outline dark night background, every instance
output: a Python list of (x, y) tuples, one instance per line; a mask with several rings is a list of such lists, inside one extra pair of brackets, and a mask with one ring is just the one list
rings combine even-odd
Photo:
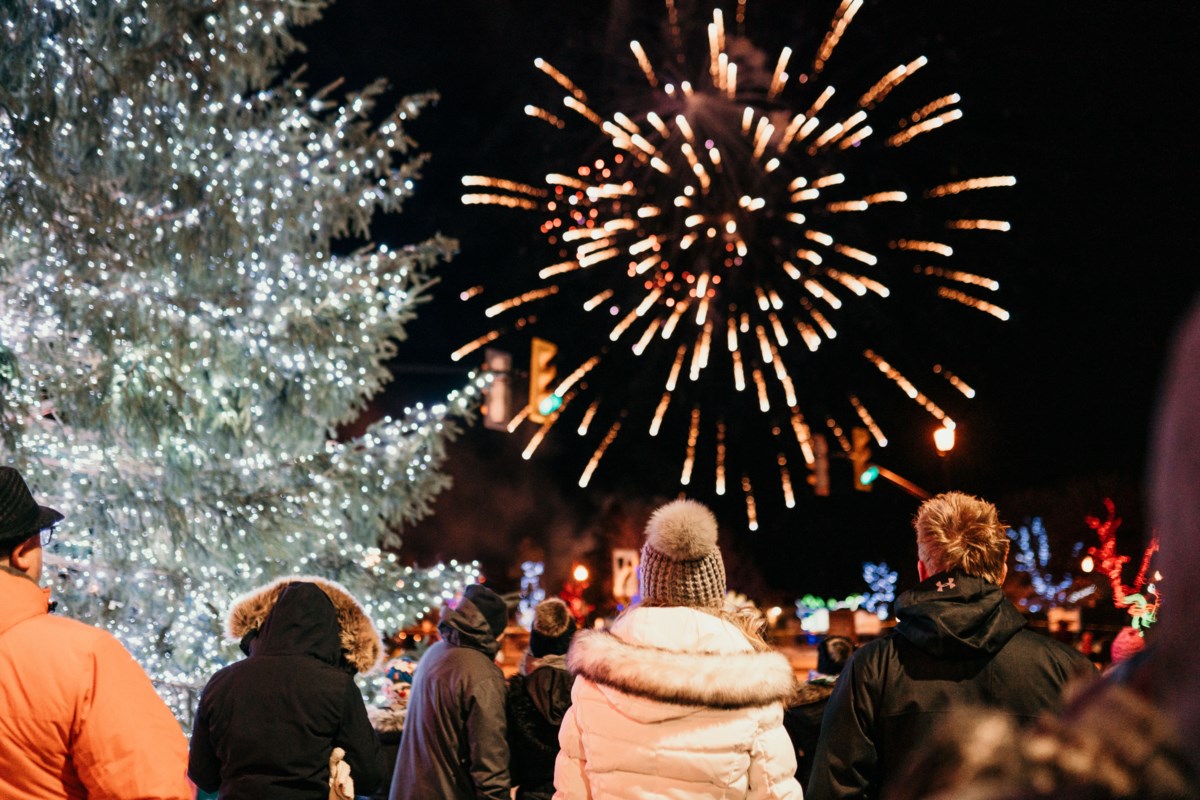
[[(960, 488), (995, 500), (1007, 522), (1038, 514), (1064, 546), (1088, 537), (1082, 515), (1100, 513), (1103, 496), (1113, 496), (1125, 520), (1126, 551), (1135, 551), (1145, 529), (1140, 496), (1154, 400), (1170, 337), (1200, 286), (1191, 239), (1197, 169), (1192, 123), (1200, 11), (1194, 3), (925, 0), (867, 0), (827, 73), (840, 88), (863, 89), (890, 67), (923, 53), (931, 58), (921, 96), (962, 93), (965, 119), (929, 136), (931, 163), (960, 167), (963, 175), (1017, 174), (999, 217), (1014, 222), (981, 271), (1003, 277), (999, 302), (1014, 313), (1011, 322), (974, 327), (954, 345), (970, 357), (968, 373), (979, 396), (954, 408), (960, 436), (952, 457), (940, 463), (926, 442), (931, 420), (910, 404), (897, 419), (911, 424), (878, 460), (928, 489)], [(629, 78), (628, 40), (652, 30), (663, 10), (655, 3), (461, 1), (418, 3), (340, 0), (302, 37), (308, 45), (306, 81), (315, 87), (342, 76), (353, 87), (384, 76), (392, 102), (407, 93), (435, 89), (442, 99), (408, 130), (433, 158), (404, 214), (375, 221), (375, 238), (396, 246), (439, 231), (460, 239), (460, 255), (439, 270), (442, 280), (401, 346), (394, 385), (371, 406), (375, 416), (417, 400), (432, 401), (462, 380), (448, 353), (485, 329), (457, 303), (459, 290), (548, 264), (531, 215), (459, 205), (463, 173), (534, 179), (565, 161), (557, 134), (522, 115), (525, 103), (555, 104), (559, 94), (531, 62), (542, 55), (589, 89)], [(474, 425), (453, 444), (448, 469), (457, 484), (437, 500), (434, 516), (405, 532), (405, 557), (427, 563), (438, 557), (480, 558), (489, 577), (507, 589), (512, 563), (542, 550), (553, 588), (576, 556), (600, 566), (612, 541), (633, 543), (649, 509), (678, 490), (679, 453), (644, 452), (605, 461), (587, 491), (575, 484), (593, 444), (571, 450), (552, 436), (530, 463), (519, 459), (525, 436), (512, 437)], [(870, 494), (852, 491), (848, 464), (834, 462), (832, 497), (803, 496), (793, 512), (762, 500), (759, 531), (747, 532), (738, 492), (717, 499), (692, 486), (719, 514), (732, 588), (785, 601), (806, 592), (843, 594), (861, 590), (860, 562), (887, 559), (911, 585), (913, 498), (881, 480)], [(788, 43), (802, 59), (810, 56), (837, 3), (749, 1), (749, 33), (771, 56)], [(697, 4), (698, 13), (708, 18), (712, 4)], [(528, 353), (513, 352), (521, 368)]]

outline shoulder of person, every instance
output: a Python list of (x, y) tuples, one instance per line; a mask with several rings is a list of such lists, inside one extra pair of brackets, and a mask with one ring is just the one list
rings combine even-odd
[(55, 650), (79, 653), (92, 653), (102, 657), (125, 657), (133, 661), (133, 657), (125, 646), (110, 631), (73, 619), (50, 614), (29, 622), (38, 625), (38, 634), (53, 637)]
[(860, 669), (866, 667), (875, 668), (882, 662), (896, 657), (896, 646), (898, 637), (892, 631), (884, 635), (864, 643), (856, 648), (843, 668), (843, 675), (848, 674), (852, 665)]
[(622, 640), (632, 644), (641, 644), (678, 652), (724, 652), (729, 653), (752, 652), (754, 648), (744, 632), (728, 620), (708, 611), (686, 607), (674, 606), (670, 607), (636, 607), (624, 613), (610, 628), (611, 632)]
[(567, 669), (548, 666), (543, 666), (535, 670), (527, 676), (516, 675), (510, 681), (510, 687), (516, 685), (531, 691), (545, 690), (569, 693), (575, 677)]
[(1062, 666), (1064, 670), (1073, 675), (1079, 673), (1094, 673), (1095, 669), (1090, 660), (1083, 654), (1067, 644), (1027, 628), (1017, 633), (1024, 645), (1032, 649), (1036, 649)]

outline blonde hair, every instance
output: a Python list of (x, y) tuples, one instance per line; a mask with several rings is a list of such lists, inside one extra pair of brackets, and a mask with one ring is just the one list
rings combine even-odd
[(1009, 547), (1005, 524), (1000, 522), (994, 505), (978, 498), (959, 492), (947, 492), (933, 497), (922, 504), (914, 521), (919, 559), (931, 573), (956, 570), (997, 584), (1001, 583)]

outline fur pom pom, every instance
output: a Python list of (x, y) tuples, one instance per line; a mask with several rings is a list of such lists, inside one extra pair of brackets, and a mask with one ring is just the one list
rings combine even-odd
[(662, 506), (652, 514), (646, 528), (647, 543), (668, 558), (675, 560), (691, 560), (698, 559), (717, 549), (718, 530), (716, 519), (707, 507), (693, 500), (681, 499)]
[(544, 636), (552, 638), (560, 636), (566, 632), (571, 621), (571, 613), (565, 602), (557, 598), (550, 598), (538, 604), (535, 610), (535, 616), (532, 628)]

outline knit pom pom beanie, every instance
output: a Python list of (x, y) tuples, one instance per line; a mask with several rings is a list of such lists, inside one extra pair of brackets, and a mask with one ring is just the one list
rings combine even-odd
[(557, 598), (549, 598), (539, 603), (536, 608), (529, 643), (530, 651), (535, 658), (541, 658), (550, 655), (562, 655), (566, 653), (576, 629), (576, 624), (566, 603)]
[(643, 604), (659, 606), (681, 606), (703, 608), (720, 608), (725, 598), (726, 588), (724, 565), (717, 543), (717, 522), (711, 511), (703, 504), (682, 498), (662, 506), (652, 514), (646, 528), (647, 539), (642, 549), (639, 583)]

